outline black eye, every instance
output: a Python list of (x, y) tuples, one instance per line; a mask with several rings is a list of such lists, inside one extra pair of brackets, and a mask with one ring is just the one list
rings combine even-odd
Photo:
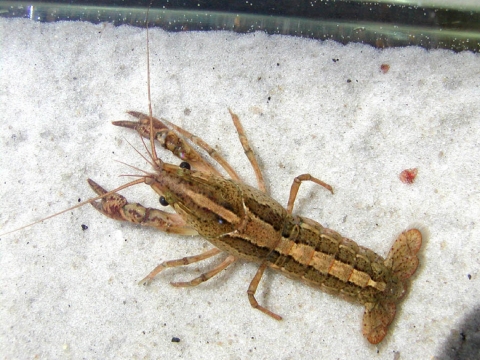
[(160, 204), (163, 206), (169, 206), (169, 204), (166, 200), (164, 196), (161, 196), (159, 199)]
[(190, 164), (187, 162), (183, 162), (178, 166), (181, 168), (190, 170), (191, 168)]

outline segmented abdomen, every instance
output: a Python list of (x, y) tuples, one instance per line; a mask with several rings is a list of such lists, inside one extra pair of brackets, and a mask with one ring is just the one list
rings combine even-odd
[(390, 270), (384, 264), (384, 259), (369, 249), (360, 246), (353, 241), (343, 237), (335, 231), (325, 228), (315, 221), (297, 216), (287, 216), (281, 239), (276, 247), (267, 257), (271, 267), (280, 271), (290, 278), (299, 279), (309, 285), (363, 304), (368, 303), (375, 303), (383, 299), (383, 294), (392, 275)]
[[(395, 302), (403, 293), (404, 287), (392, 273), (392, 266), (385, 266), (385, 259), (369, 249), (365, 248), (312, 220), (298, 216), (289, 215), (282, 206), (259, 190), (243, 184), (235, 184), (241, 191), (242, 203), (234, 219), (236, 230), (227, 232), (219, 236), (209, 236), (198, 228), (197, 231), (220, 249), (245, 260), (260, 262), (266, 261), (270, 267), (279, 271), (291, 278), (301, 280), (309, 285), (363, 304), (374, 304), (384, 300)], [(222, 219), (222, 226), (227, 226), (227, 221)]]

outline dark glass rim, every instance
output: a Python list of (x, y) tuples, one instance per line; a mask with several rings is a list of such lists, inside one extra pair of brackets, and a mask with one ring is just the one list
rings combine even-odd
[[(210, 1), (171, 0), (167, 1), (155, 1), (149, 9), (149, 27), (157, 26), (169, 31), (197, 31), (224, 30), (244, 33), (263, 31), (272, 34), (279, 34), (304, 37), (323, 40), (330, 39), (346, 44), (352, 42), (368, 44), (380, 48), (416, 45), (428, 49), (442, 48), (457, 51), (468, 50), (476, 52), (480, 51), (480, 6), (454, 8), (409, 6), (405, 1), (377, 2), (353, 1), (333, 1), (271, 0), (259, 2), (251, 1)], [(145, 26), (147, 9), (151, 1), (77, 1), (62, 0), (54, 2), (28, 1), (0, 1), (0, 16), (5, 18), (18, 17), (30, 18), (35, 21), (48, 22), (70, 20), (86, 21), (94, 23), (108, 22), (117, 25)]]

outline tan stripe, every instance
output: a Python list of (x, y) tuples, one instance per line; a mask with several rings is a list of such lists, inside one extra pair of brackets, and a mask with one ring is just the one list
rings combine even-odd
[(309, 264), (316, 252), (315, 251), (311, 246), (303, 245), (305, 244), (298, 244), (294, 243), (290, 251), (290, 256), (301, 264)]
[(309, 264), (308, 265), (312, 266), (319, 271), (324, 274), (328, 274), (331, 266), (334, 260), (334, 257), (330, 255), (325, 254), (321, 252), (315, 252)]
[(216, 214), (223, 219), (230, 223), (234, 224), (239, 222), (240, 218), (236, 214), (216, 203), (207, 197), (201, 194), (195, 192), (191, 190), (187, 189), (184, 194), (194, 201), (198, 206), (206, 208)]
[[(314, 252), (309, 262), (304, 262), (304, 259), (308, 256), (306, 250), (297, 250), (296, 254), (291, 253), (290, 255), (296, 260), (303, 264), (307, 264), (324, 274), (331, 275), (344, 282), (350, 282), (362, 288), (369, 286), (381, 291), (385, 291), (386, 285), (384, 282), (374, 282), (367, 273), (355, 269), (351, 266), (335, 259), (334, 256), (319, 252)], [(295, 244), (292, 249), (299, 248), (299, 244)]]
[(285, 255), (289, 255), (292, 250), (292, 246), (293, 248), (296, 244), (292, 241), (283, 237), (282, 237), (279, 242), (275, 247), (275, 250), (279, 252), (280, 254)]
[(376, 282), (372, 280), (369, 280), (367, 285), (372, 287), (380, 291), (384, 291), (386, 287), (386, 283), (382, 282)]
[(329, 271), (329, 274), (334, 276), (342, 281), (347, 282), (349, 279), (353, 271), (353, 267), (340, 261), (336, 260), (335, 260), (332, 265)]
[(245, 222), (244, 227), (241, 233), (239, 232), (244, 238), (248, 239), (251, 243), (261, 247), (265, 247), (274, 250), (281, 240), (281, 237), (279, 233), (275, 231), (273, 227), (268, 223), (263, 221), (253, 213), (246, 207), (247, 211), (246, 210)]
[(357, 285), (363, 288), (366, 287), (371, 279), (369, 275), (367, 273), (354, 269), (350, 277), (349, 281), (356, 285)]

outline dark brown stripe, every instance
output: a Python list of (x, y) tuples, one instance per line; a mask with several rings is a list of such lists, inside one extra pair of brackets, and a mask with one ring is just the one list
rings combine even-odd
[(253, 215), (262, 221), (270, 225), (274, 230), (278, 232), (282, 230), (286, 215), (286, 210), (277, 202), (259, 190), (248, 186), (242, 189), (243, 191), (243, 200), (245, 205)]
[(221, 249), (225, 246), (229, 247), (228, 248), (228, 252), (235, 256), (239, 256), (245, 259), (258, 262), (264, 259), (271, 253), (271, 249), (254, 244), (249, 240), (239, 236), (223, 235), (225, 236), (221, 236), (218, 242), (213, 239), (211, 240), (215, 245)]

